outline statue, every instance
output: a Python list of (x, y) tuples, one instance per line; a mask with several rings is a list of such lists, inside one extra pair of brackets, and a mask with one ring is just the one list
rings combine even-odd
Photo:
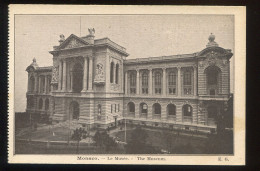
[(88, 27), (89, 35), (94, 36), (95, 32), (95, 29), (93, 28), (89, 28)]
[(63, 40), (64, 42), (65, 38), (65, 37), (62, 33), (60, 36), (60, 40)]

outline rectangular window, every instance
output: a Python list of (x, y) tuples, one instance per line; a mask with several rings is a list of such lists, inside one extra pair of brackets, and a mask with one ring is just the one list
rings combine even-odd
[(115, 105), (115, 114), (116, 112), (116, 103)]
[(191, 85), (191, 72), (190, 71), (186, 71), (184, 74), (184, 85)]
[(113, 113), (113, 105), (111, 103), (111, 113)]

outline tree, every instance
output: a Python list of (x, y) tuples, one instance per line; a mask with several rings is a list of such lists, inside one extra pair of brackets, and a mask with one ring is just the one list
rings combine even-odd
[(97, 146), (105, 148), (106, 151), (109, 151), (111, 147), (115, 147), (116, 145), (116, 144), (113, 138), (111, 138), (107, 132), (108, 131), (101, 132), (101, 133), (98, 131), (97, 131), (94, 136), (93, 139), (96, 143)]
[(86, 138), (87, 136), (87, 130), (86, 132), (84, 128), (76, 128), (78, 129), (74, 130), (71, 138), (72, 140), (77, 141), (77, 145), (76, 152), (78, 155), (79, 143), (81, 140)]
[(102, 137), (101, 136), (100, 131), (99, 133), (98, 129), (93, 137), (94, 142), (95, 141), (96, 146), (101, 146), (102, 145), (101, 140)]
[(138, 126), (135, 130), (132, 131), (130, 140), (129, 141), (125, 147), (126, 148), (126, 152), (132, 154), (140, 154), (149, 153), (150, 150), (147, 149), (146, 138), (147, 140), (148, 135), (146, 131), (140, 128), (142, 127)]

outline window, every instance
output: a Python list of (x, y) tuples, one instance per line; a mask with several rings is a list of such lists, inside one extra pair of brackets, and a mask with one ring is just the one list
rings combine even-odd
[(113, 106), (115, 106), (115, 110), (114, 110), (116, 114), (116, 104)]
[(110, 71), (110, 83), (113, 83), (114, 73), (114, 64), (115, 63), (111, 62)]
[(39, 109), (42, 109), (43, 105), (43, 100), (41, 98), (39, 101)]
[(217, 82), (218, 72), (214, 70), (210, 70), (208, 73), (208, 84), (211, 85), (217, 85)]
[(101, 115), (101, 104), (98, 104), (98, 115)]
[(128, 109), (129, 113), (135, 113), (135, 104), (133, 102), (129, 102), (128, 105)]
[(142, 94), (148, 94), (148, 75), (145, 71), (142, 75)]
[(155, 94), (161, 94), (161, 73), (160, 72), (156, 72), (155, 75)]
[(191, 72), (189, 71), (185, 71), (184, 74), (184, 85), (191, 85)]
[(49, 99), (46, 99), (45, 102), (45, 110), (49, 110)]
[(131, 73), (130, 76), (130, 92), (131, 94), (135, 94), (136, 92), (136, 74), (135, 73)]
[(146, 103), (142, 103), (140, 104), (141, 114), (147, 114), (148, 108), (147, 104)]
[(113, 113), (113, 105), (111, 103), (111, 113)]
[(120, 110), (120, 104), (118, 104), (118, 113)]
[(161, 105), (159, 103), (155, 103), (153, 106), (153, 110), (155, 115), (160, 115), (161, 113)]
[(29, 86), (30, 84), (29, 88), (28, 92), (29, 91), (33, 92), (34, 90), (35, 83), (35, 79), (32, 75), (30, 78), (30, 81)]
[(118, 81), (119, 77), (118, 79), (119, 75), (119, 64), (116, 64), (116, 84), (118, 84)]
[(186, 117), (191, 117), (192, 115), (192, 107), (189, 105), (187, 104), (183, 106), (183, 115)]
[(176, 73), (174, 72), (169, 72), (168, 77), (168, 93), (171, 94), (176, 94)]
[(168, 103), (167, 108), (168, 115), (176, 115), (176, 106), (173, 104), (169, 104)]

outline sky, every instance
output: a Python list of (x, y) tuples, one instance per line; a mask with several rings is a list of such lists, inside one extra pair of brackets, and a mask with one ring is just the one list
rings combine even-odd
[[(231, 15), (80, 15), (16, 15), (15, 18), (15, 112), (24, 112), (26, 108), (26, 95), (28, 79), (28, 75), (25, 70), (32, 62), (34, 56), (39, 66), (52, 66), (52, 56), (49, 52), (55, 46), (59, 45), (59, 35), (64, 34), (66, 38), (73, 33), (77, 36), (86, 36), (88, 33), (88, 28), (95, 28), (95, 39), (107, 37), (118, 44), (126, 48), (127, 53), (131, 54), (126, 58), (129, 59), (172, 55), (193, 53), (203, 50), (208, 42), (208, 37), (212, 32), (216, 37), (215, 41), (222, 47), (226, 49), (231, 49), (234, 53), (234, 17)], [(233, 56), (231, 59), (231, 92), (233, 92)]]

